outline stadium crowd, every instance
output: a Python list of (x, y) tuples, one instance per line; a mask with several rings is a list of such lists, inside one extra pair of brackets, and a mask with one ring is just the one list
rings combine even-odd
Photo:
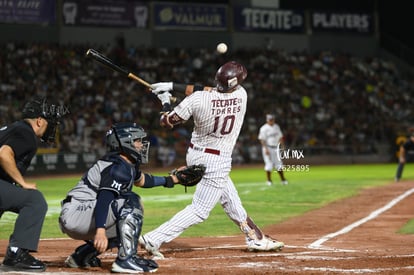
[(284, 131), (287, 148), (301, 148), (310, 153), (339, 153), (360, 154), (377, 152), (379, 144), (392, 144), (398, 132), (405, 131), (413, 102), (413, 78), (405, 75), (394, 62), (377, 57), (360, 57), (326, 51), (313, 54), (302, 52), (289, 53), (278, 49), (252, 49), (231, 51), (221, 56), (211, 49), (164, 49), (133, 47), (107, 47), (91, 45), (21, 44), (9, 42), (0, 48), (0, 74), (1, 80), (0, 125), (18, 119), (24, 101), (34, 94), (52, 97), (70, 107), (71, 114), (65, 119), (61, 127), (59, 149), (63, 152), (95, 152), (101, 155), (104, 151), (102, 135), (113, 122), (131, 120), (138, 122), (149, 132), (153, 151), (157, 154), (161, 165), (170, 165), (178, 155), (184, 155), (189, 137), (189, 124), (167, 132), (159, 127), (159, 112), (161, 108), (158, 99), (143, 86), (85, 57), (88, 48), (93, 48), (107, 55), (117, 63), (137, 74), (148, 82), (172, 81), (180, 83), (198, 83), (214, 85), (214, 79), (204, 83), (206, 77), (214, 76), (218, 67), (226, 61), (234, 59), (244, 64), (248, 70), (248, 77), (244, 84), (249, 94), (247, 117), (234, 157), (235, 162), (249, 162), (261, 160), (259, 143), (257, 137), (259, 127), (264, 121), (264, 113), (275, 113), (277, 122)]

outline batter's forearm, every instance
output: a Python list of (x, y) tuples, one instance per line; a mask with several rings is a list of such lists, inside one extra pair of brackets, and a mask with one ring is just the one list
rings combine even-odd
[(173, 81), (173, 91), (175, 91), (183, 93), (187, 96), (191, 94), (195, 91), (208, 91), (212, 89), (212, 87), (200, 85), (198, 84), (188, 84), (174, 83)]
[(179, 124), (184, 123), (184, 120), (173, 111), (171, 112), (162, 114), (160, 120), (160, 126), (162, 126), (164, 128), (172, 129), (175, 125)]

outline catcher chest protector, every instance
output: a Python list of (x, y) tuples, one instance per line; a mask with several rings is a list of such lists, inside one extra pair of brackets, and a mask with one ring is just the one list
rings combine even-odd
[[(143, 220), (143, 209), (140, 200), (139, 196), (134, 193), (129, 193), (122, 196), (126, 199), (124, 204), (121, 208), (118, 213), (117, 226), (117, 230), (119, 241), (118, 258), (122, 260), (126, 260), (131, 257), (137, 254), (137, 247), (138, 239), (141, 233)], [(114, 209), (116, 214), (117, 210)]]

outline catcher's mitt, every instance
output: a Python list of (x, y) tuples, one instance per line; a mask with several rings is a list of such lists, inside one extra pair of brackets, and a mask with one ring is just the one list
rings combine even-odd
[(202, 178), (205, 172), (206, 168), (204, 165), (192, 165), (190, 166), (183, 166), (179, 168), (175, 169), (169, 174), (174, 175), (175, 175), (179, 181), (179, 184), (181, 184), (185, 186), (193, 186), (197, 184)]

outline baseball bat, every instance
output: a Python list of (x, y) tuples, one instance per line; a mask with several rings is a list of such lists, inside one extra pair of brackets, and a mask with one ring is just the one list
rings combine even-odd
[[(136, 81), (143, 85), (152, 90), (150, 83), (149, 83), (138, 76), (132, 72), (131, 72), (125, 68), (118, 65), (106, 56), (99, 52), (93, 49), (88, 49), (86, 53), (86, 56), (91, 58), (107, 67), (120, 73), (126, 76), (131, 79)], [(164, 104), (163, 109), (163, 111), (167, 111), (171, 109), (171, 107), (169, 106), (165, 106), (169, 104)], [(175, 97), (171, 97), (171, 102), (176, 102), (176, 98)]]

